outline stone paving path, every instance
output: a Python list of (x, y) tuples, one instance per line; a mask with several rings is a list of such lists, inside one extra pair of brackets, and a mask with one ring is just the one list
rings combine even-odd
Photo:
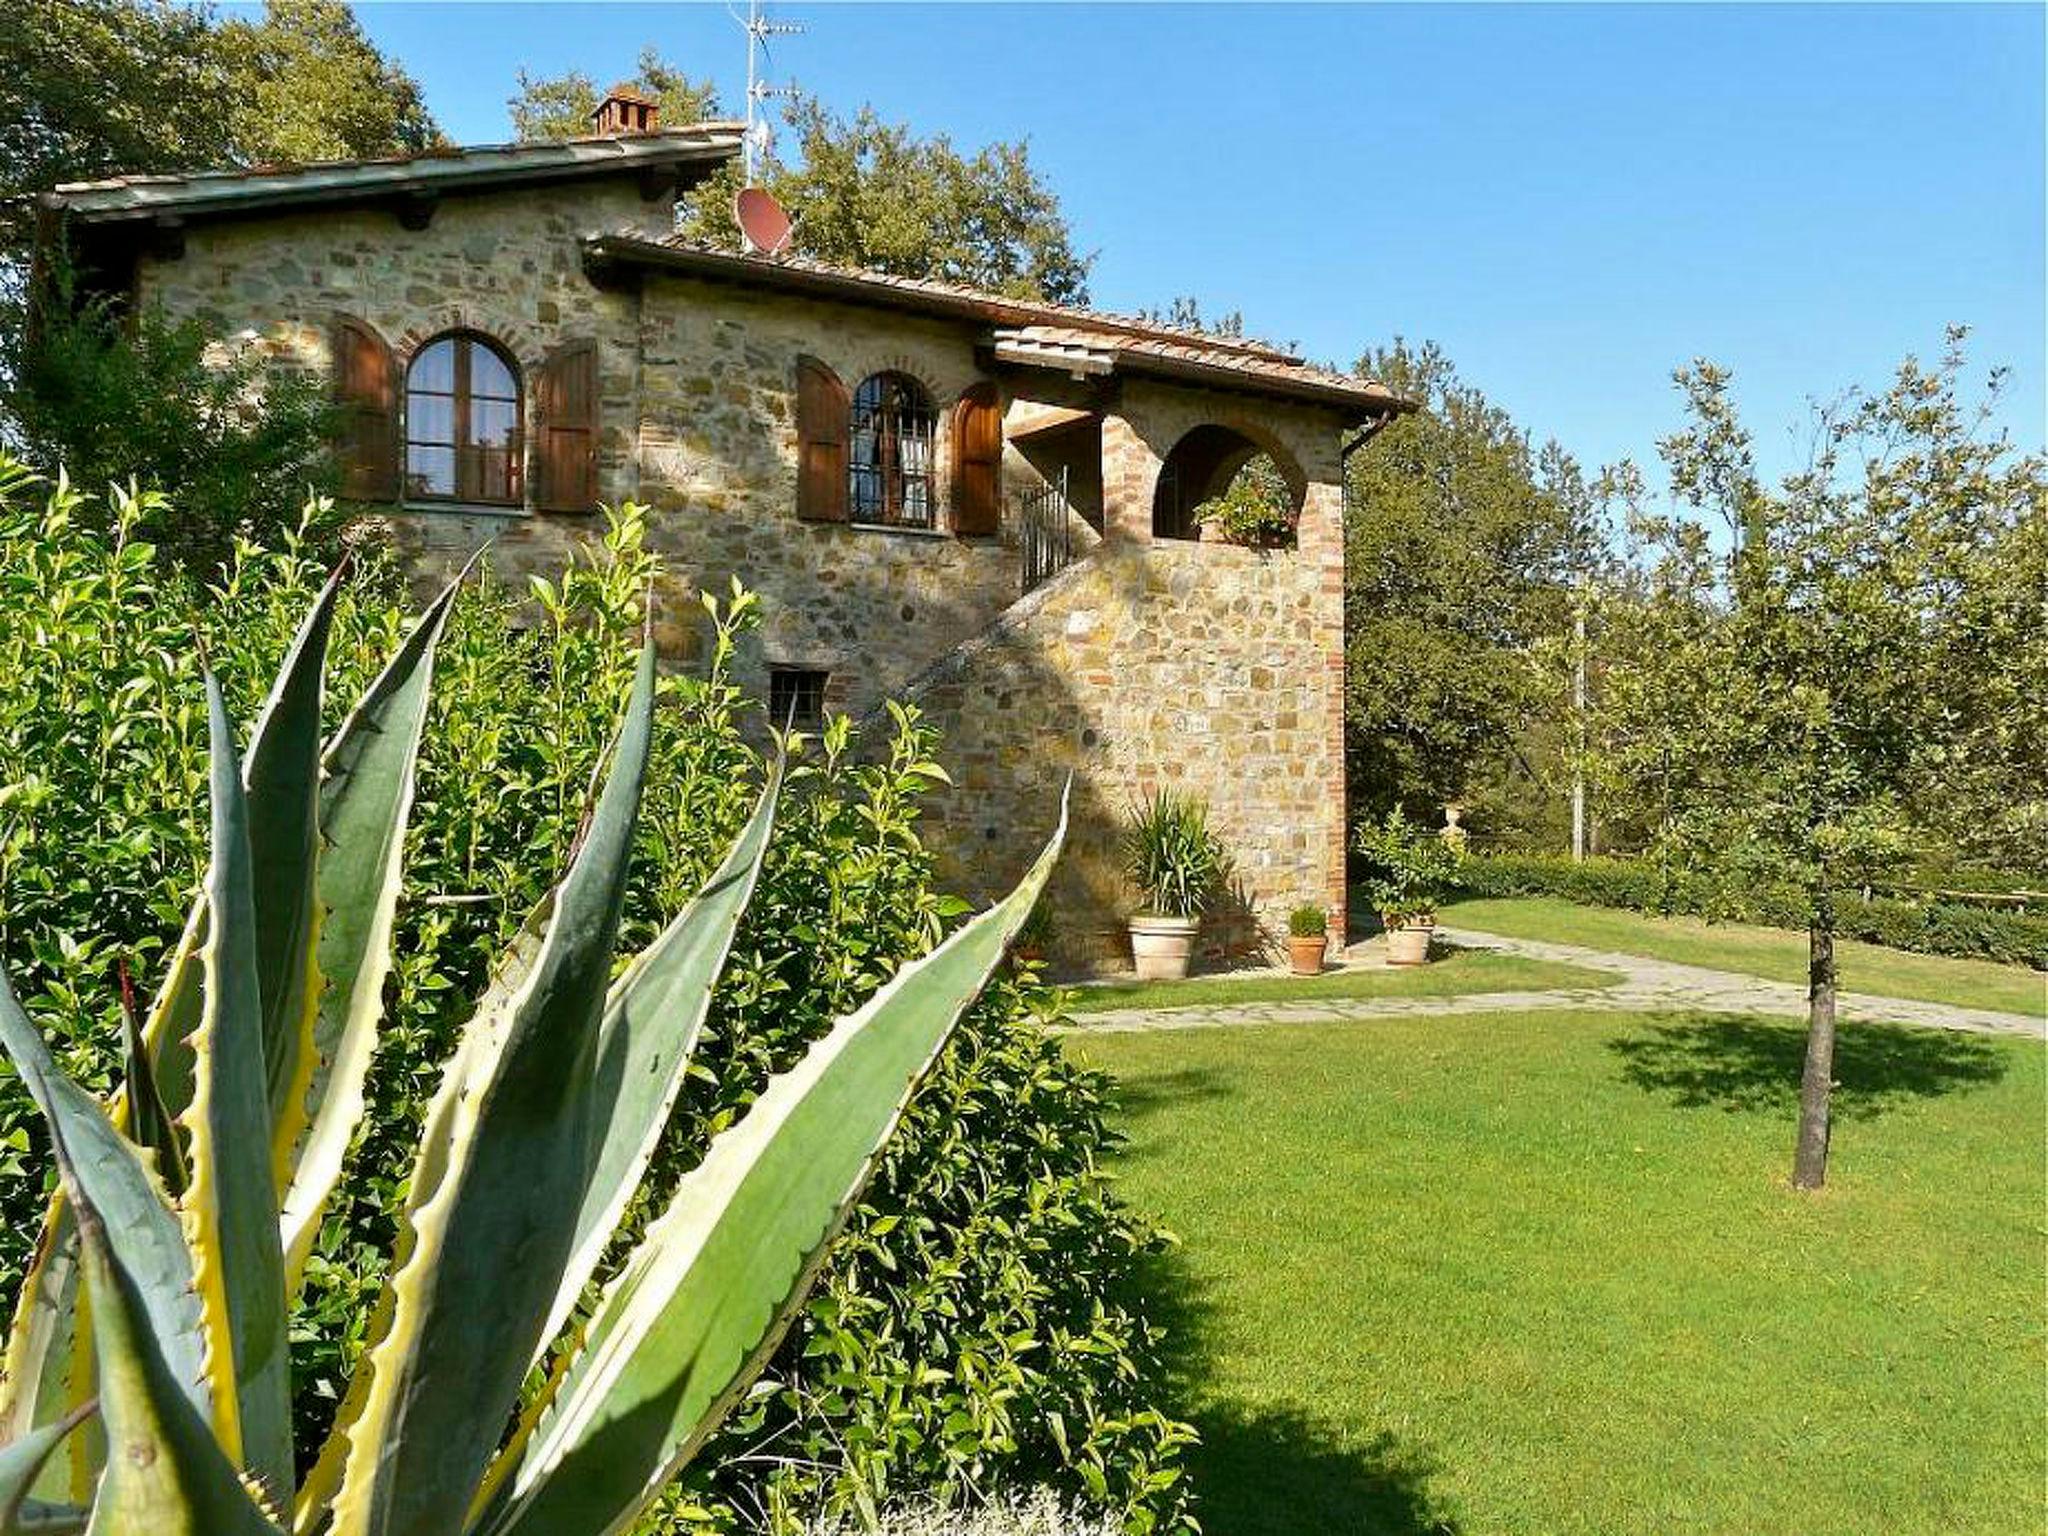
[[(1359, 998), (1116, 1010), (1079, 1016), (1068, 1027), (1077, 1033), (1228, 1027), (1251, 1025), (1364, 1021), (1376, 1018), (1553, 1009), (1644, 1012), (1674, 1010), (1804, 1017), (1806, 1004), (1805, 987), (1725, 971), (1576, 946), (1442, 927), (1439, 936), (1462, 947), (1491, 949), (1614, 972), (1622, 979), (1608, 987), (1416, 997)], [(1846, 1022), (1885, 1022), (1951, 1030), (2048, 1038), (2048, 1010), (2031, 1015), (1842, 992), (1838, 999), (1839, 1016)], [(1346, 962), (1370, 962), (1372, 941), (1346, 951)]]

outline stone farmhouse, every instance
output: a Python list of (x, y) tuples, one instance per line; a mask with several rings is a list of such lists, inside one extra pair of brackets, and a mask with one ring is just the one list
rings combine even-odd
[[(1134, 901), (1117, 871), (1120, 822), (1150, 788), (1172, 785), (1205, 797), (1235, 864), (1236, 895), (1202, 940), (1212, 959), (1270, 941), (1296, 903), (1326, 904), (1339, 937), (1345, 908), (1341, 463), (1345, 453), (1408, 404), (1377, 384), (1317, 368), (1275, 347), (960, 287), (692, 243), (675, 235), (675, 202), (740, 150), (739, 124), (660, 128), (646, 100), (620, 90), (601, 106), (592, 136), (567, 143), (471, 148), (397, 159), (118, 179), (58, 188), (43, 213), (91, 284), (200, 322), (226, 345), (261, 346), (278, 366), (323, 371), (344, 411), (345, 494), (386, 518), (420, 571), (448, 568), (488, 539), (501, 572), (558, 568), (598, 525), (600, 504), (640, 501), (675, 588), (657, 595), (658, 632), (672, 665), (690, 665), (703, 641), (695, 587), (721, 591), (734, 575), (762, 594), (766, 616), (740, 669), (775, 719), (870, 713), (892, 698), (916, 703), (942, 730), (952, 785), (933, 794), (928, 830), (951, 888), (978, 899), (1008, 886), (1050, 827), (1062, 782), (1074, 775), (1074, 833), (1051, 903), (1061, 960), (1114, 964)], [(1262, 452), (1280, 469), (1297, 514), (1289, 548), (1222, 543), (1189, 515)]]

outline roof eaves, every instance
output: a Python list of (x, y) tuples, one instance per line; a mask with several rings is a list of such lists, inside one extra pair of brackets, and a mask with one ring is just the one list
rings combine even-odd
[(378, 159), (319, 162), (307, 165), (129, 177), (65, 184), (41, 195), (40, 202), (81, 222), (107, 222), (169, 214), (202, 214), (258, 207), (338, 200), (396, 192), (431, 192), (478, 184), (509, 184), (730, 159), (740, 149), (741, 124), (715, 122), (652, 134), (590, 137), (552, 143), (485, 146)]
[(1006, 347), (1016, 354), (1009, 361), (1072, 371), (1070, 347), (1087, 354), (1084, 372), (1107, 372), (1098, 359), (1111, 358), (1115, 369), (1335, 405), (1374, 416), (1413, 410), (1415, 405), (1378, 383), (1325, 371), (1278, 350), (1038, 301), (1019, 300), (953, 284), (838, 267), (802, 258), (744, 255), (681, 240), (656, 241), (628, 234), (607, 234), (585, 240), (589, 259), (677, 271), (706, 279), (766, 284), (802, 293), (997, 325), (998, 357)]
[[(952, 300), (974, 306), (999, 323), (1018, 326), (1037, 325), (1076, 326), (1097, 334), (1106, 332), (1184, 344), (1198, 344), (1235, 354), (1278, 362), (1300, 362), (1294, 354), (1257, 340), (1213, 335), (1172, 327), (1145, 318), (1032, 299), (1024, 299), (939, 279), (909, 277), (828, 263), (805, 257), (737, 253), (679, 236), (657, 241), (620, 235), (614, 254), (658, 260), (662, 254), (677, 259), (671, 264), (693, 264), (763, 281), (783, 280), (793, 286), (807, 278), (857, 284), (897, 294), (927, 296), (938, 302)], [(626, 249), (636, 244), (648, 249), (637, 252)]]

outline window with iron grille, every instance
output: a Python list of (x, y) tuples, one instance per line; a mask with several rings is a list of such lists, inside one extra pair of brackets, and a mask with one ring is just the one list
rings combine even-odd
[(849, 485), (851, 521), (858, 523), (921, 528), (935, 527), (936, 505), (933, 482), (933, 446), (937, 416), (918, 381), (898, 372), (883, 372), (865, 378), (854, 393), (850, 421)]
[(771, 667), (769, 676), (770, 688), (770, 723), (778, 729), (792, 726), (801, 729), (816, 729), (823, 724), (825, 690), (828, 674), (825, 670), (787, 667)]

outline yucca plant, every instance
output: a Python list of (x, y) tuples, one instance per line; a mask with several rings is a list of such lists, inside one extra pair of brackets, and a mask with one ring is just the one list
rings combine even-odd
[(1122, 845), (1126, 872), (1142, 898), (1145, 913), (1179, 919), (1197, 919), (1206, 911), (1226, 875), (1223, 847), (1209, 826), (1205, 802), (1168, 788), (1155, 791), (1129, 819), (1123, 834)]
[(126, 1087), (109, 1107), (64, 1076), (0, 976), (0, 1040), (47, 1121), (60, 1176), (9, 1339), (0, 1402), (0, 1533), (86, 1531), (91, 1536), (591, 1536), (624, 1530), (697, 1450), (768, 1358), (925, 1071), (995, 968), (1044, 887), (1065, 823), (1012, 896), (964, 926), (823, 1036), (705, 1151), (589, 1305), (582, 1305), (660, 1139), (772, 832), (779, 768), (726, 858), (693, 902), (614, 978), (613, 955), (653, 726), (656, 663), (644, 646), (607, 772), (565, 876), (506, 950), (447, 1067), (426, 1120), (392, 1262), (362, 1358), (322, 1451), (302, 1478), (294, 1467), (287, 1323), (307, 1258), (340, 1180), (374, 1047), (435, 647), (456, 589), (442, 594), (322, 750), (323, 667), (338, 578), (307, 615), (240, 762), (219, 687), (208, 679), (212, 856), (204, 886), (147, 1020), (128, 1019)]

